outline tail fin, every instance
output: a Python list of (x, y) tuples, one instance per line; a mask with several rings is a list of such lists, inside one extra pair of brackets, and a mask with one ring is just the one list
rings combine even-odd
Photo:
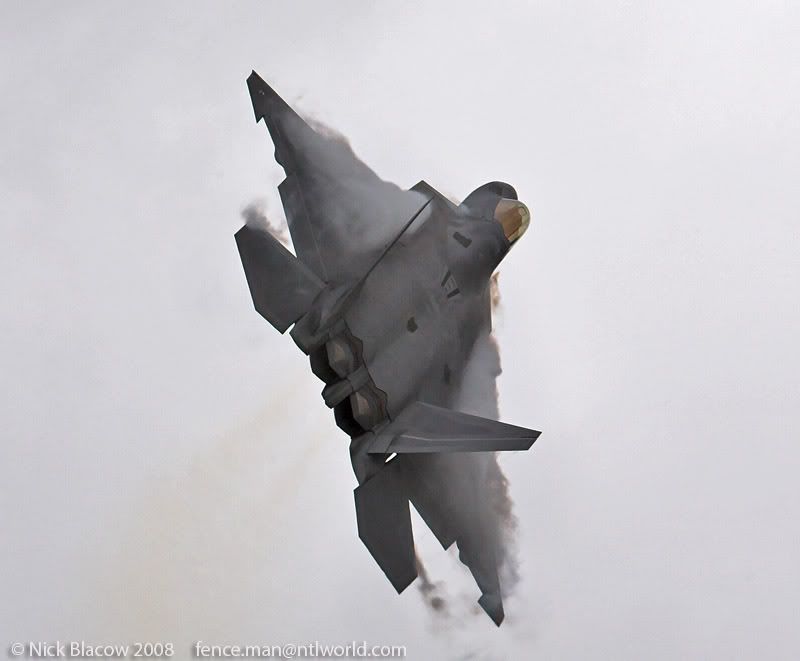
[(411, 453), (474, 452), (521, 450), (528, 450), (541, 432), (420, 402), (413, 402), (385, 429), (380, 433), (369, 449), (370, 454)]
[(417, 576), (417, 570), (408, 499), (402, 484), (391, 462), (354, 490), (359, 536), (397, 592), (401, 593)]
[(236, 233), (235, 237), (255, 309), (282, 334), (294, 323), (307, 312), (318, 293), (323, 289), (324, 285), (309, 269), (266, 230), (245, 225)]

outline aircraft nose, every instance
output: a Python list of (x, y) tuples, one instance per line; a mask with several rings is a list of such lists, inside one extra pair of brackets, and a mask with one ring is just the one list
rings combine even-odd
[(495, 209), (494, 217), (496, 221), (500, 223), (507, 239), (512, 245), (524, 234), (530, 224), (531, 215), (529, 210), (525, 204), (516, 200), (505, 198), (500, 200)]

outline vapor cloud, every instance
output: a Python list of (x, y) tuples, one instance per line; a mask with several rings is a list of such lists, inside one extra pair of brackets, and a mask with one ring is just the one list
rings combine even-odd
[(286, 248), (291, 248), (291, 240), (288, 228), (285, 220), (277, 221), (271, 220), (267, 215), (267, 204), (265, 199), (258, 198), (245, 205), (241, 212), (241, 216), (247, 226), (252, 228), (265, 230), (281, 242)]
[[(492, 592), (496, 583), (492, 575), (496, 563), (499, 575), (501, 595), (510, 595), (520, 578), (514, 540), (516, 525), (508, 481), (499, 464), (497, 453), (470, 453), (462, 455), (429, 457), (417, 469), (439, 471), (436, 479), (444, 481), (442, 492), (448, 494), (449, 516), (455, 516), (461, 534), (457, 542), (461, 560), (469, 567), (482, 590)], [(488, 334), (479, 338), (454, 398), (456, 407), (464, 411), (494, 419), (499, 419), (498, 391), (496, 381), (501, 372), (500, 353), (496, 337)], [(342, 164), (343, 178), (339, 183), (346, 194), (350, 185), (356, 186), (351, 192), (355, 197), (362, 194), (363, 173), (368, 172), (370, 178), (377, 180), (377, 176), (355, 154), (349, 141), (344, 135), (315, 118), (306, 115), (305, 119), (314, 130), (335, 145), (329, 152), (338, 155), (333, 165)], [(443, 598), (418, 557), (419, 591), (433, 612), (442, 613), (447, 609)], [(404, 199), (389, 194), (400, 190), (395, 185), (385, 184), (387, 191), (381, 202), (387, 218), (408, 212)], [(496, 273), (490, 281), (490, 296), (493, 310), (497, 310), (500, 304), (499, 278)], [(337, 216), (334, 209), (328, 216), (335, 224)], [(354, 158), (356, 167), (349, 163)]]

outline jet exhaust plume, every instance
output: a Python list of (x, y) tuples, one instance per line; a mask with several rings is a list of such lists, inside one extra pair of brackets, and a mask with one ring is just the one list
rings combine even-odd
[[(259, 591), (269, 591), (274, 581), (270, 573), (282, 551), (270, 543), (277, 530), (287, 530), (283, 512), (291, 505), (323, 447), (324, 429), (310, 427), (315, 433), (305, 436), (307, 442), (296, 445), (270, 480), (264, 480), (265, 469), (277, 461), (268, 439), (288, 436), (291, 428), (284, 420), (282, 399), (273, 394), (253, 417), (241, 420), (190, 459), (182, 468), (153, 481), (146, 496), (137, 503), (114, 548), (108, 553), (105, 565), (96, 568), (99, 596), (104, 606), (94, 625), (96, 637), (193, 640), (200, 635), (221, 638), (233, 635), (253, 635), (260, 630), (259, 618), (252, 618), (253, 603), (261, 603), (263, 618), (280, 607), (280, 601), (257, 602)], [(299, 397), (299, 379), (285, 385), (287, 397)]]

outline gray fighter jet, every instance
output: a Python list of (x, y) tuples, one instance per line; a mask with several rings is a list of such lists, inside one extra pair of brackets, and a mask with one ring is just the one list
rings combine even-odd
[(458, 206), (423, 181), (406, 191), (382, 180), (353, 154), (346, 141), (300, 118), (255, 71), (247, 79), (257, 122), (264, 119), (287, 178), (278, 186), (296, 257), (266, 228), (247, 223), (235, 236), (255, 309), (282, 334), (291, 327), (292, 340), (310, 358), (311, 371), (325, 383), (322, 396), (340, 428), (351, 438), (350, 451), (356, 479), (355, 502), (359, 536), (399, 594), (418, 576), (409, 501), (445, 549), (457, 543), (460, 560), (469, 567), (482, 594), (478, 602), (498, 626), (504, 617), (498, 568), (499, 560), (490, 504), (492, 476), (479, 458), (494, 457), (494, 451), (528, 450), (540, 432), (455, 410), (464, 375), (478, 342), (491, 332), (490, 275), (527, 229), (531, 216), (510, 185), (495, 181), (477, 188)]

